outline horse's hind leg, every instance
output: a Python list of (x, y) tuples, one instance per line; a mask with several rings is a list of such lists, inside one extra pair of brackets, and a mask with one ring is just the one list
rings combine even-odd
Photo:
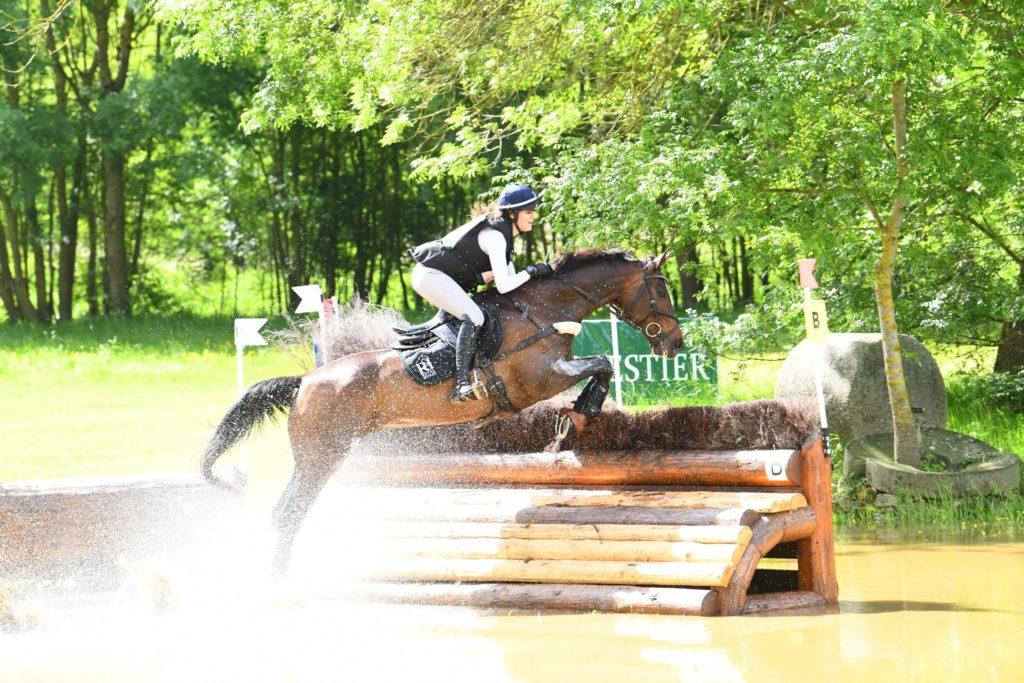
[(303, 443), (300, 438), (293, 438), (292, 445), (295, 457), (295, 467), (291, 478), (273, 511), (273, 522), (278, 535), (273, 560), (273, 568), (276, 575), (283, 575), (288, 567), (295, 537), (310, 508), (348, 451), (353, 440), (352, 436), (338, 436), (324, 440), (320, 438), (314, 446)]

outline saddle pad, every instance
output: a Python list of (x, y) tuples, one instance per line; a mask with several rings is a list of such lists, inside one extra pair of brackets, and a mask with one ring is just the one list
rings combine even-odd
[[(432, 336), (421, 345), (414, 348), (397, 348), (401, 360), (408, 373), (421, 385), (432, 386), (454, 377), (455, 367), (455, 358), (454, 347), (459, 321), (450, 320), (432, 331)], [(500, 349), (503, 338), (502, 329), (497, 317), (489, 309), (484, 309), (485, 322), (479, 338), (475, 357), (474, 367), (494, 357)]]

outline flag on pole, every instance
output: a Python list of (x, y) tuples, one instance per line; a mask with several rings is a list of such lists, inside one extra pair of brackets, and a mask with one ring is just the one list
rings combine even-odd
[(295, 311), (297, 314), (302, 313), (321, 312), (321, 301), (322, 291), (319, 285), (293, 286), (293, 291), (300, 297), (300, 301)]
[(235, 320), (235, 331), (234, 335), (236, 347), (255, 346), (268, 345), (266, 339), (258, 332), (267, 321), (267, 318), (241, 318)]
[(815, 289), (819, 286), (813, 274), (813, 270), (816, 263), (816, 259), (800, 259), (798, 262), (800, 286), (805, 289)]

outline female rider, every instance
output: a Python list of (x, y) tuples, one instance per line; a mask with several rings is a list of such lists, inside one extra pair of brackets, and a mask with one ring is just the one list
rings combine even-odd
[(456, 382), (452, 397), (454, 403), (475, 398), (470, 381), (470, 373), (479, 331), (484, 322), (484, 313), (468, 294), (480, 285), (493, 281), (498, 291), (504, 293), (517, 288), (532, 277), (550, 275), (552, 271), (548, 263), (537, 263), (517, 273), (511, 259), (513, 239), (519, 234), (531, 231), (540, 197), (528, 186), (514, 183), (505, 187), (494, 207), (476, 215), (467, 223), (437, 240), (420, 245), (409, 251), (416, 263), (411, 278), (413, 289), (430, 303), (461, 320), (457, 336), (455, 352), (456, 365), (455, 374)]

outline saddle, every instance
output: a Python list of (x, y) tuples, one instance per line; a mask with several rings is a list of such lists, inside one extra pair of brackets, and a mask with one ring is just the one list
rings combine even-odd
[[(398, 354), (407, 372), (421, 385), (432, 386), (454, 377), (455, 367), (455, 346), (457, 334), (461, 321), (445, 311), (440, 311), (430, 321), (417, 325), (393, 329), (400, 335), (392, 347)], [(503, 332), (497, 314), (486, 306), (481, 306), (485, 320), (480, 331), (473, 366), (478, 367), (486, 365), (497, 355), (503, 340)]]

